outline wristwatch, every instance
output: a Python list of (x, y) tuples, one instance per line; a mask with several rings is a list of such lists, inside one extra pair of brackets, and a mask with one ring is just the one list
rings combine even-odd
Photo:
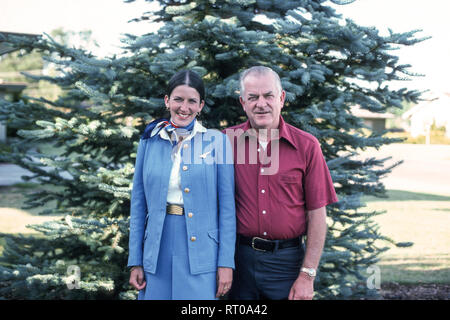
[(316, 270), (314, 268), (310, 268), (302, 267), (300, 271), (300, 272), (304, 272), (305, 273), (310, 277), (311, 277), (311, 278), (316, 276)]

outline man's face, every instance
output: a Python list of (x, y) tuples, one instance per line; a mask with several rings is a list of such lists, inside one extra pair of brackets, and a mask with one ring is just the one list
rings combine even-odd
[(273, 75), (269, 73), (266, 74), (249, 74), (244, 80), (244, 96), (240, 96), (240, 101), (247, 116), (251, 124), (254, 129), (273, 129), (278, 128), (281, 109), (284, 107), (285, 94), (284, 90), (280, 93), (276, 85), (276, 81)]

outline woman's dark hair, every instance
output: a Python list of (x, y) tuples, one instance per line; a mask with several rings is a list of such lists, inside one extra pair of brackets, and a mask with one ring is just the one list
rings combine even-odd
[(189, 70), (182, 70), (173, 75), (169, 81), (167, 93), (169, 97), (174, 89), (178, 86), (182, 85), (186, 85), (195, 89), (196, 89), (200, 96), (200, 100), (204, 100), (205, 96), (205, 90), (203, 81), (199, 75), (193, 71)]

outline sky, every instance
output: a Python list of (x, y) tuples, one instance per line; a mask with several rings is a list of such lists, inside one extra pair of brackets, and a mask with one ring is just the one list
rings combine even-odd
[[(397, 51), (396, 54), (400, 56), (400, 63), (413, 65), (410, 71), (426, 75), (404, 84), (409, 88), (422, 90), (429, 89), (435, 92), (450, 92), (450, 86), (447, 79), (450, 72), (450, 43), (448, 33), (450, 29), (450, 0), (358, 0), (351, 4), (342, 6), (334, 6), (345, 18), (350, 18), (357, 23), (364, 26), (374, 26), (383, 32), (389, 27), (395, 32), (403, 32), (419, 29), (424, 30), (416, 35), (420, 37), (432, 36), (432, 38), (414, 46)], [(91, 49), (98, 55), (108, 55), (114, 52), (119, 52), (121, 34), (128, 33), (139, 35), (152, 31), (152, 26), (145, 22), (137, 23), (128, 21), (139, 16), (151, 6), (143, 0), (137, 0), (133, 3), (126, 4), (121, 0), (0, 0), (0, 31), (22, 32), (40, 34), (61, 27), (67, 30), (75, 31), (92, 30), (94, 39), (101, 45), (99, 49)]]
[(351, 4), (342, 6), (334, 6), (337, 11), (360, 25), (367, 26), (374, 26), (387, 35), (387, 28), (391, 28), (395, 33), (406, 32), (418, 29), (424, 30), (416, 34), (419, 38), (431, 36), (432, 38), (412, 46), (403, 48), (394, 53), (399, 56), (401, 64), (412, 64), (410, 71), (426, 75), (408, 83), (403, 82), (403, 86), (414, 89), (423, 90), (428, 89), (434, 94), (438, 95), (444, 92), (450, 93), (450, 85), (448, 79), (450, 71), (450, 36), (450, 1), (446, 0), (358, 0)]
[(132, 3), (125, 3), (121, 0), (0, 0), (0, 31), (5, 31), (36, 34), (49, 33), (53, 30), (61, 27), (65, 30), (78, 32), (91, 29), (93, 39), (99, 43), (100, 49), (91, 48), (96, 55), (108, 55), (114, 52), (120, 52), (120, 40), (122, 34), (128, 33), (136, 35), (146, 34), (152, 30), (149, 24), (144, 22), (138, 23), (134, 22), (128, 23), (131, 19), (138, 17), (144, 12), (148, 11), (151, 5), (143, 0), (137, 0)]

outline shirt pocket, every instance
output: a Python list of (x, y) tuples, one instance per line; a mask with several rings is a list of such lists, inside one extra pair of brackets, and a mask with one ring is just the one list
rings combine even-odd
[(280, 180), (281, 182), (289, 184), (294, 183), (300, 183), (301, 181), (301, 176), (296, 174), (282, 174), (284, 175), (280, 175)]
[(279, 187), (277, 190), (276, 195), (281, 202), (290, 205), (301, 205), (303, 202), (303, 197), (302, 176), (299, 174), (281, 174), (279, 177)]

